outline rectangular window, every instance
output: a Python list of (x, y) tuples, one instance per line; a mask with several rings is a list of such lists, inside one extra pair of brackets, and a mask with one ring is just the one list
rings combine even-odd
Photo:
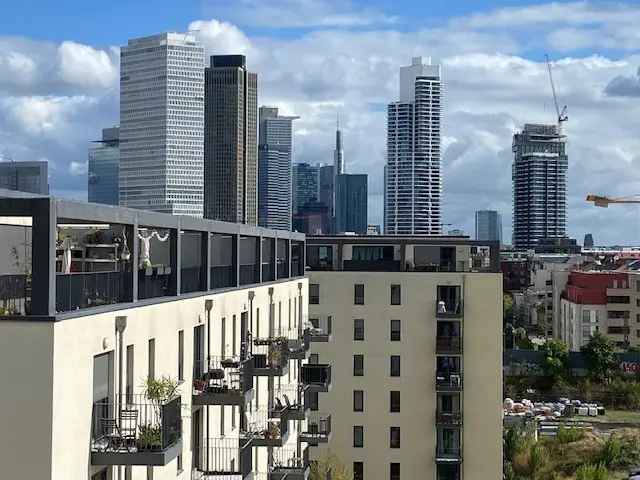
[(353, 393), (353, 411), (356, 412), (363, 412), (364, 410), (364, 392), (361, 390), (354, 390)]
[(354, 319), (354, 341), (364, 341), (364, 319)]
[(125, 389), (126, 397), (126, 401), (130, 404), (134, 402), (133, 396), (134, 392), (134, 345), (128, 345), (126, 348), (126, 391)]
[(353, 462), (353, 480), (362, 480), (364, 479), (363, 472), (363, 462)]
[(400, 427), (390, 427), (390, 448), (400, 448)]
[(320, 303), (320, 299), (319, 284), (309, 284), (309, 303), (312, 304), (318, 304)]
[(357, 305), (364, 305), (364, 284), (355, 284), (354, 287), (354, 304)]
[(400, 412), (400, 391), (390, 391), (390, 412)]
[(148, 379), (155, 379), (155, 339), (150, 339), (148, 342)]
[(362, 426), (354, 426), (353, 429), (353, 447), (358, 448), (363, 448), (364, 444), (364, 427)]
[(391, 287), (391, 305), (401, 305), (401, 285), (397, 284), (392, 284)]
[(390, 463), (390, 480), (400, 480), (400, 463)]
[(390, 358), (390, 376), (395, 377), (399, 377), (400, 375), (400, 356), (398, 355), (392, 355)]
[(182, 473), (183, 469), (183, 463), (182, 456), (181, 454), (177, 456), (177, 475), (179, 475)]
[(364, 355), (360, 354), (355, 354), (353, 357), (353, 375), (356, 376), (363, 376), (364, 374)]
[(399, 320), (391, 320), (390, 325), (391, 330), (390, 333), (390, 340), (393, 341), (400, 341), (401, 339), (401, 321)]
[(184, 380), (184, 331), (179, 329), (178, 334), (178, 380)]

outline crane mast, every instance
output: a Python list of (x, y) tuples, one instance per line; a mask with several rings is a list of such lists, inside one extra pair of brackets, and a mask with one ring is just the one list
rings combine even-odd
[(553, 78), (551, 64), (550, 60), (548, 55), (545, 55), (546, 62), (553, 98), (554, 104), (557, 116), (558, 133), (563, 136), (564, 132), (564, 123), (568, 121), (567, 106), (565, 104), (561, 110), (559, 104), (557, 98), (556, 90)]

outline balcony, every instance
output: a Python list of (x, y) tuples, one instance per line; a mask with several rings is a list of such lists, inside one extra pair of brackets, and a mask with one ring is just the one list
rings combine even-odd
[(30, 293), (31, 289), (31, 277), (23, 274), (4, 274), (0, 276), (0, 315), (26, 315), (30, 314), (30, 310), (31, 297)]
[(270, 418), (281, 418), (287, 420), (305, 420), (309, 408), (305, 405), (302, 386), (294, 385), (287, 385), (281, 387), (275, 391), (274, 395), (275, 399), (274, 404), (270, 412)]
[(326, 343), (331, 341), (332, 325), (331, 318), (329, 317), (324, 325), (320, 325), (320, 320), (310, 321), (305, 323), (305, 330), (308, 334), (310, 342)]
[(310, 336), (306, 330), (301, 338), (297, 339), (288, 339), (289, 358), (296, 360), (302, 360), (307, 359), (309, 355), (310, 341)]
[(463, 305), (461, 287), (456, 285), (441, 285), (437, 287), (437, 293), (435, 311), (436, 319), (461, 319), (463, 315)]
[[(250, 358), (242, 362), (238, 358), (210, 357), (202, 369), (197, 361), (195, 367), (192, 403), (196, 405), (244, 405), (250, 398), (253, 388), (253, 362)], [(196, 372), (202, 372), (197, 378)]]
[(289, 365), (289, 355), (288, 342), (282, 340), (278, 340), (265, 345), (258, 345), (253, 355), (254, 369), (254, 376), (278, 377), (287, 374)]
[(193, 478), (204, 480), (211, 480), (219, 478), (223, 478), (226, 480), (242, 480), (251, 474), (253, 461), (252, 449), (247, 440), (239, 438), (226, 438), (211, 438), (204, 440), (204, 446), (195, 446), (194, 451)]
[(153, 401), (142, 395), (122, 395), (119, 402), (99, 402), (94, 404), (92, 416), (91, 457), (91, 465), (126, 465), (165, 466), (182, 451), (181, 408), (180, 398), (176, 397), (164, 403)]
[(104, 305), (120, 303), (128, 301), (131, 289), (130, 275), (123, 272), (80, 272), (66, 274), (56, 273), (56, 312), (66, 312)]
[(462, 462), (462, 449), (458, 446), (447, 446), (438, 445), (436, 448), (436, 462), (439, 464), (458, 463)]
[(287, 419), (274, 419), (270, 418), (270, 413), (266, 410), (260, 410), (247, 413), (247, 426), (246, 430), (243, 434), (244, 439), (248, 441), (252, 447), (281, 447), (287, 442), (289, 434), (288, 425), (289, 423)]
[(455, 336), (437, 335), (436, 340), (436, 354), (462, 354), (462, 337), (458, 335)]
[(323, 392), (329, 392), (331, 385), (331, 365), (327, 364), (306, 364), (302, 366), (302, 381), (308, 391)]
[(301, 455), (298, 454), (298, 450), (294, 448), (283, 448), (273, 451), (273, 465), (269, 474), (269, 480), (307, 480), (310, 473), (309, 448), (305, 448), (301, 451)]
[(436, 424), (440, 426), (461, 426), (463, 417), (461, 411), (452, 412), (436, 411)]
[(299, 434), (299, 440), (308, 444), (316, 446), (320, 443), (326, 443), (329, 441), (331, 434), (331, 416), (328, 414), (323, 414), (316, 411), (311, 411), (308, 416), (305, 428)]
[(436, 392), (458, 392), (462, 391), (463, 387), (463, 380), (461, 372), (456, 373), (440, 372), (436, 372)]

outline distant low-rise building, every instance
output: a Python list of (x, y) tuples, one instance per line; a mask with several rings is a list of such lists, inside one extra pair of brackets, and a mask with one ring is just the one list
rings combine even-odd
[(8, 162), (0, 162), (0, 188), (43, 195), (49, 195), (48, 176), (48, 163), (45, 161), (19, 161), (17, 162), (12, 161)]

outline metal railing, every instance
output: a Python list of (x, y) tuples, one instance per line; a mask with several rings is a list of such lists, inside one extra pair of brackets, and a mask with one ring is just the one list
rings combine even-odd
[(259, 275), (256, 264), (240, 264), (240, 280), (239, 284), (244, 285), (260, 283)]
[(449, 446), (437, 445), (435, 451), (436, 449), (436, 459), (449, 460), (460, 460), (462, 455), (462, 449), (458, 446)]
[(462, 389), (463, 383), (463, 378), (461, 372), (436, 372), (436, 389), (451, 389), (455, 390)]
[(119, 401), (96, 402), (93, 406), (92, 421), (91, 450), (95, 452), (111, 452), (132, 453), (144, 451), (163, 451), (175, 444), (180, 440), (182, 433), (180, 397), (176, 397), (169, 401), (164, 403), (153, 401), (141, 394), (120, 395)]
[(288, 265), (288, 261), (285, 259), (281, 260), (278, 260), (277, 265), (277, 277), (278, 279), (282, 279), (289, 278)]
[(30, 313), (30, 276), (21, 274), (9, 274), (7, 275), (0, 275), (0, 315), (25, 315)]
[(249, 359), (242, 361), (237, 357), (210, 356), (205, 360), (199, 360), (194, 363), (194, 390), (198, 393), (206, 391), (213, 393), (229, 393), (236, 392), (240, 394), (250, 391), (253, 387), (253, 362)]
[(282, 369), (288, 365), (289, 357), (289, 353), (288, 346), (286, 341), (275, 341), (265, 345), (257, 345), (254, 347), (253, 354), (254, 368), (259, 369)]
[(322, 413), (315, 411), (311, 411), (308, 415), (306, 425), (303, 430), (303, 435), (307, 437), (326, 438), (331, 434), (331, 414)]
[(240, 478), (251, 470), (251, 449), (247, 441), (239, 438), (219, 437), (215, 438), (203, 439), (204, 444), (194, 447), (194, 470), (201, 472), (205, 474), (203, 478), (207, 479), (216, 478), (215, 475), (230, 475), (237, 474)]
[(81, 272), (83, 273), (56, 274), (56, 311), (65, 312), (105, 305), (115, 304), (127, 301), (127, 282), (130, 278), (130, 273), (120, 272)]
[(307, 385), (322, 386), (326, 387), (330, 385), (331, 381), (331, 364), (309, 364), (309, 363), (302, 366), (302, 382)]
[(298, 453), (298, 449), (291, 447), (281, 447), (273, 450), (272, 465), (272, 470), (304, 470), (309, 464), (309, 448), (303, 448), (300, 455)]
[(251, 412), (246, 412), (246, 429), (245, 434), (249, 437), (253, 438), (272, 439), (279, 439), (283, 438), (287, 435), (288, 427), (288, 421), (281, 421), (278, 419), (272, 419), (267, 409), (261, 409)]
[(226, 288), (231, 287), (235, 287), (236, 283), (235, 278), (235, 274), (233, 265), (220, 265), (210, 267), (211, 287), (213, 289)]
[(438, 424), (443, 425), (447, 425), (454, 426), (461, 425), (462, 421), (462, 413), (459, 411), (454, 412), (450, 412), (436, 411), (436, 420)]
[(449, 302), (442, 300), (437, 300), (435, 308), (436, 317), (441, 318), (453, 318), (461, 316), (463, 313), (463, 305), (461, 300), (454, 302)]
[(140, 269), (138, 272), (138, 299), (146, 299), (155, 298), (172, 295), (171, 288), (170, 288), (172, 268), (168, 266), (161, 266), (157, 267), (151, 267), (144, 269)]
[(462, 350), (462, 337), (459, 335), (449, 336), (441, 335), (437, 335), (436, 340), (436, 353), (460, 353)]
[(203, 272), (202, 268), (198, 266), (194, 267), (186, 268), (181, 268), (181, 282), (180, 289), (181, 293), (197, 292), (206, 290), (206, 278), (203, 278), (202, 272)]

